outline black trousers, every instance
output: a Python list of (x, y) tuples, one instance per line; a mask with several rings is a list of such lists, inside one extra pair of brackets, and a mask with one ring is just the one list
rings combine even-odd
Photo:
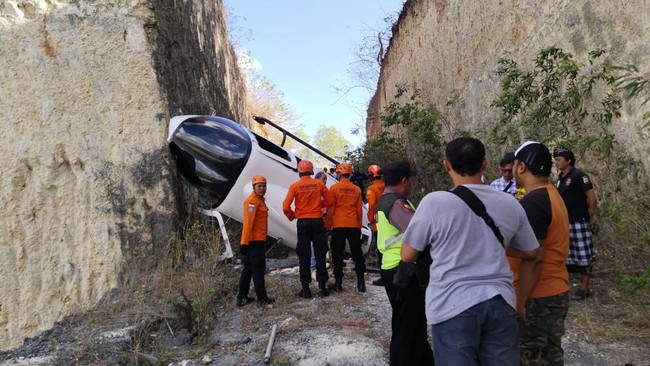
[(420, 288), (416, 278), (412, 277), (408, 287), (404, 289), (398, 287), (393, 284), (393, 280), (396, 268), (388, 270), (381, 270), (380, 273), (390, 302), (393, 309), (391, 323), (392, 333), (389, 352), (390, 365), (434, 365), (432, 348), (428, 341), (428, 331), (425, 310), (425, 290)]
[(377, 247), (377, 238), (378, 232), (376, 231), (372, 231), (372, 239), (371, 241), (369, 250), (377, 254), (378, 259), (377, 262), (379, 267), (381, 267), (382, 258), (382, 254)]
[(366, 271), (365, 264), (365, 259), (361, 247), (361, 228), (332, 228), (332, 234), (331, 247), (333, 267), (333, 274), (336, 279), (342, 279), (343, 275), (343, 261), (346, 239), (349, 244), (350, 249), (355, 265), (355, 272), (358, 274), (362, 274)]
[(253, 280), (256, 296), (258, 300), (267, 298), (267, 293), (265, 287), (265, 282), (264, 277), (266, 269), (265, 264), (265, 250), (266, 242), (262, 241), (255, 241), (249, 243), (246, 255), (243, 256), (242, 261), (244, 268), (240, 276), (238, 298), (244, 298), (248, 296), (251, 278)]
[(316, 262), (316, 277), (319, 284), (327, 282), (328, 276), (326, 265), (326, 254), (328, 250), (326, 240), (326, 232), (324, 226), (323, 218), (305, 218), (297, 220), (297, 233), (298, 241), (296, 249), (299, 258), (300, 280), (302, 285), (308, 285), (311, 281), (311, 270), (310, 266), (311, 258), (311, 245), (313, 241), (314, 255)]
[(396, 267), (388, 270), (380, 269), (380, 276), (384, 284), (384, 287), (388, 298), (391, 305), (391, 308), (395, 309), (395, 303), (397, 296), (397, 287), (393, 283), (393, 279), (396, 271)]

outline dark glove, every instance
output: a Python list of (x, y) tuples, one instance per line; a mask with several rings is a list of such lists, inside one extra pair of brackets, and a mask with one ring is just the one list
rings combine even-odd
[(240, 252), (241, 256), (245, 256), (247, 253), (248, 249), (248, 245), (240, 245)]
[(600, 230), (600, 226), (598, 222), (597, 221), (596, 221), (589, 222), (588, 227), (588, 228), (592, 235), (598, 235), (598, 234)]

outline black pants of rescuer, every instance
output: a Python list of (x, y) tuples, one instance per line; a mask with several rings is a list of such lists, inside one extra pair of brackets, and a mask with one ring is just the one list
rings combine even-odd
[(267, 295), (264, 277), (266, 269), (265, 264), (265, 248), (266, 242), (262, 241), (254, 241), (249, 243), (249, 247), (242, 259), (244, 268), (240, 277), (238, 298), (246, 298), (248, 295), (251, 278), (253, 281), (257, 300), (267, 299)]
[(377, 256), (378, 260), (377, 261), (379, 267), (381, 267), (382, 259), (382, 253), (378, 250), (377, 245), (377, 231), (372, 231), (372, 238), (370, 246), (370, 250), (374, 252)]
[(350, 250), (355, 264), (355, 271), (357, 275), (365, 273), (365, 259), (361, 247), (361, 228), (333, 228), (332, 231), (331, 248), (334, 278), (338, 279), (342, 279), (343, 275), (343, 259), (346, 241), (349, 243)]
[(396, 272), (396, 268), (388, 269), (389, 270), (380, 269), (380, 276), (383, 282), (386, 293), (392, 308), (394, 309), (397, 295), (397, 287), (393, 284), (393, 280), (395, 272)]
[(395, 286), (396, 296), (393, 306), (392, 324), (392, 334), (390, 346), (390, 365), (434, 365), (433, 353), (428, 337), (427, 321), (425, 311), (425, 290), (420, 288), (416, 278), (412, 277), (406, 290)]
[(305, 218), (297, 220), (297, 236), (298, 240), (296, 250), (299, 258), (300, 280), (302, 285), (307, 285), (311, 283), (311, 243), (313, 243), (314, 251), (314, 255), (316, 262), (316, 277), (319, 284), (326, 283), (328, 279), (328, 275), (326, 267), (326, 254), (328, 250), (326, 240), (326, 232), (324, 226), (323, 218)]

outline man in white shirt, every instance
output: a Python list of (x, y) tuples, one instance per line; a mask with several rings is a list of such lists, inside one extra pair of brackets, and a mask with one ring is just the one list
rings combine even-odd
[(517, 187), (516, 181), (513, 175), (513, 166), (515, 158), (514, 153), (509, 152), (504, 155), (503, 159), (499, 163), (500, 167), (501, 177), (495, 180), (490, 183), (490, 187), (500, 191), (505, 192), (509, 194), (514, 196), (516, 191)]

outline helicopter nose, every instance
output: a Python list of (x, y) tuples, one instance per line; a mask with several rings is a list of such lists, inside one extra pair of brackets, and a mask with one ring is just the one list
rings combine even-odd
[(170, 132), (168, 140), (170, 151), (176, 162), (178, 172), (191, 184), (197, 187), (205, 196), (206, 202), (201, 202), (210, 208), (218, 207), (231, 190), (249, 159), (252, 147), (251, 139), (246, 130), (237, 123), (225, 118), (214, 116), (179, 116), (171, 119), (169, 124)]

